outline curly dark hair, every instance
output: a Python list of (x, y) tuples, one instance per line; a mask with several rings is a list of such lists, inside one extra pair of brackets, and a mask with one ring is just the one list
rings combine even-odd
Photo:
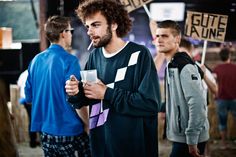
[(45, 25), (45, 30), (47, 39), (51, 42), (58, 42), (60, 35), (60, 33), (68, 27), (70, 23), (71, 19), (69, 17), (65, 17), (54, 15), (56, 16), (49, 17)]
[(77, 14), (83, 23), (85, 23), (87, 17), (92, 15), (98, 12), (102, 12), (101, 13), (106, 19), (109, 26), (114, 22), (115, 23), (117, 23), (118, 27), (116, 31), (118, 37), (123, 37), (128, 34), (128, 33), (131, 29), (132, 25), (132, 22), (127, 11), (124, 6), (121, 3), (114, 0), (88, 0), (90, 1), (86, 1), (79, 5), (78, 9), (76, 11)]

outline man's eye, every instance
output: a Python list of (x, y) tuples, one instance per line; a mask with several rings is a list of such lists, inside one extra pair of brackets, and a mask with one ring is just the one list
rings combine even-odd
[(99, 24), (94, 24), (94, 27), (99, 27), (101, 25)]

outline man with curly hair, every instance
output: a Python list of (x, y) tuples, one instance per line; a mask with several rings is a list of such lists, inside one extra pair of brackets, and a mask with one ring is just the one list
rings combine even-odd
[(74, 76), (70, 77), (74, 79), (66, 81), (66, 92), (71, 96), (69, 100), (75, 107), (79, 108), (84, 105), (90, 105), (90, 133), (92, 156), (101, 157), (154, 157), (158, 156), (157, 132), (157, 114), (160, 104), (160, 94), (158, 78), (155, 66), (149, 50), (145, 47), (132, 42), (127, 42), (122, 39), (130, 30), (132, 25), (128, 14), (123, 5), (115, 1), (107, 0), (93, 0), (82, 3), (77, 10), (78, 15), (87, 28), (87, 33), (90, 37), (95, 48), (91, 53), (85, 68), (86, 70), (97, 69), (98, 83), (87, 82), (82, 85)]

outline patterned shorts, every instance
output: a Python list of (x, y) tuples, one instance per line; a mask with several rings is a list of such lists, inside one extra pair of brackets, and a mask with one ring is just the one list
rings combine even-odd
[[(44, 133), (41, 133), (41, 136), (42, 148), (44, 152), (44, 156), (47, 157), (77, 157), (75, 156), (82, 157), (91, 157), (91, 153), (89, 143), (89, 138), (87, 134), (85, 133), (83, 133), (77, 136), (55, 136)], [(78, 154), (75, 153), (77, 152)]]

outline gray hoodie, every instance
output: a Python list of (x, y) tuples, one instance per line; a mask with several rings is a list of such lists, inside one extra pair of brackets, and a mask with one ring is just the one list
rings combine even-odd
[(186, 143), (189, 145), (194, 145), (201, 142), (207, 141), (209, 138), (209, 125), (207, 115), (207, 106), (206, 97), (203, 92), (203, 89), (200, 72), (199, 68), (186, 53), (179, 52), (174, 55), (167, 67), (165, 83), (166, 101), (166, 109), (167, 131), (167, 138), (171, 141), (175, 142)]

